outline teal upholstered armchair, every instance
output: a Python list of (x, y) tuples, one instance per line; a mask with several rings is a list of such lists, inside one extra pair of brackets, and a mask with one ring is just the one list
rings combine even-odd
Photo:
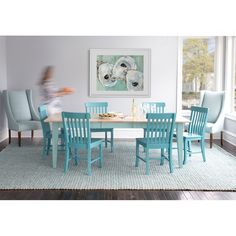
[(206, 132), (210, 134), (210, 148), (212, 148), (213, 138), (213, 134), (220, 133), (221, 133), (221, 145), (223, 145), (223, 131), (225, 114), (224, 110), (225, 102), (225, 92), (223, 91), (201, 91), (200, 98), (200, 103), (202, 107), (207, 107), (208, 109), (208, 118), (206, 126)]
[(20, 147), (21, 145), (21, 132), (24, 131), (31, 131), (31, 138), (33, 138), (33, 131), (36, 130), (41, 129), (39, 118), (34, 108), (32, 98), (32, 90), (11, 90), (13, 91), (4, 90), (3, 93), (3, 98), (8, 121), (9, 137), (9, 143), (11, 143), (11, 130), (19, 132), (18, 133), (18, 143)]

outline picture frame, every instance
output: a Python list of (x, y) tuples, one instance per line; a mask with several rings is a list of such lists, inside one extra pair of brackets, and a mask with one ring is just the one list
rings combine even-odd
[(142, 49), (90, 49), (90, 69), (89, 92), (89, 96), (94, 97), (150, 97), (151, 79), (150, 80), (151, 68), (151, 50), (147, 48)]

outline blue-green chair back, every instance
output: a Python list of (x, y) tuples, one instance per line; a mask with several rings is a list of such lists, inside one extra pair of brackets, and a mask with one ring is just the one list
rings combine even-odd
[(90, 103), (85, 103), (85, 105), (86, 113), (90, 113), (91, 115), (96, 114), (98, 114), (107, 113), (108, 103), (106, 102), (88, 102)]
[(66, 145), (68, 144), (69, 146), (73, 145), (74, 146), (89, 146), (91, 142), (90, 127), (90, 123), (89, 118), (90, 120), (90, 114), (88, 113), (78, 113), (66, 112), (62, 112), (63, 125)]
[(205, 134), (205, 127), (207, 122), (208, 114), (208, 108), (202, 107), (192, 106), (191, 108), (190, 123), (188, 129), (188, 133), (192, 134), (196, 134), (202, 136)]
[[(95, 161), (99, 161), (99, 166), (102, 167), (103, 160), (102, 149), (102, 145), (103, 139), (91, 139), (90, 128), (90, 113), (78, 113), (66, 112), (62, 112), (62, 116), (63, 124), (65, 139), (66, 151), (65, 155), (64, 172), (66, 173), (68, 166), (69, 162), (71, 159), (72, 151), (70, 150), (74, 149), (74, 153), (75, 165), (78, 165), (80, 159), (87, 159), (88, 169), (88, 175), (91, 175), (91, 164), (95, 162)], [(95, 158), (92, 158), (92, 151), (91, 153), (93, 147), (99, 147), (99, 156)], [(79, 149), (87, 149), (87, 158), (82, 158), (79, 153)]]
[[(85, 103), (85, 107), (86, 113), (88, 113), (93, 117), (98, 114), (108, 113), (108, 103), (106, 102), (87, 102), (89, 103)], [(114, 143), (113, 136), (113, 128), (94, 128), (90, 130), (92, 133), (95, 132), (105, 132), (105, 147), (107, 147), (107, 146), (108, 141), (111, 145), (111, 152), (113, 152), (113, 141)], [(108, 138), (107, 134), (110, 133), (110, 140), (108, 140)]]
[(46, 105), (42, 105), (38, 107), (39, 115), (42, 128), (43, 133), (43, 137), (46, 138), (48, 138), (48, 134), (49, 136), (51, 132), (50, 125), (48, 122), (44, 122), (44, 121), (48, 116), (47, 109)]
[[(172, 147), (173, 131), (175, 123), (176, 113), (148, 113), (146, 116), (147, 120), (146, 137), (142, 138), (136, 138), (136, 157), (135, 166), (138, 167), (140, 159), (146, 163), (146, 174), (149, 175), (150, 164), (150, 160), (160, 160), (162, 166), (164, 163), (164, 159), (168, 159), (169, 163), (170, 172), (173, 173), (172, 152)], [(156, 158), (149, 156), (149, 149), (161, 149), (161, 153), (160, 157)], [(140, 156), (139, 147), (140, 145), (144, 147), (145, 151), (145, 157)], [(167, 156), (164, 155), (164, 150), (167, 149)]]
[(148, 121), (147, 126), (147, 132), (146, 136), (147, 140), (147, 146), (150, 144), (155, 144), (163, 146), (167, 146), (172, 144), (173, 132), (174, 127), (175, 123), (176, 114), (174, 113), (165, 113), (161, 114), (155, 113), (147, 113), (146, 117)]
[(164, 113), (165, 107), (165, 103), (163, 102), (144, 102), (143, 104), (142, 102), (142, 107), (146, 112), (147, 113)]

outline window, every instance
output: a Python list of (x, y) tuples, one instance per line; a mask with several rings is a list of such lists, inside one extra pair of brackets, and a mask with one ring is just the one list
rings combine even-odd
[(216, 74), (215, 70), (216, 54), (216, 37), (205, 37), (203, 38), (187, 38), (183, 39), (182, 52), (182, 110), (187, 110), (193, 105), (199, 104), (200, 100), (200, 90), (216, 90)]
[[(234, 78), (234, 112), (236, 112), (236, 74), (235, 72)], [(236, 62), (235, 64), (235, 70), (236, 72)]]
[[(236, 50), (234, 50), (234, 59), (235, 57), (234, 62), (234, 71), (233, 80), (234, 80), (232, 84), (233, 84), (233, 112), (236, 113)], [(236, 47), (236, 36), (234, 39), (234, 48), (236, 48), (235, 45)]]

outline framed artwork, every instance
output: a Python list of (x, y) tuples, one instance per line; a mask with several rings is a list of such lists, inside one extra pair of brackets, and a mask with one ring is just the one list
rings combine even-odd
[(150, 49), (90, 49), (90, 79), (89, 92), (90, 96), (97, 97), (150, 97), (150, 62)]

